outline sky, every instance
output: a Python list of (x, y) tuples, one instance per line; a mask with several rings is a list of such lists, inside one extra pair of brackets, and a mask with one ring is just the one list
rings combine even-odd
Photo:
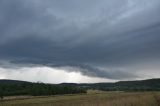
[(9, 79), (22, 80), (34, 82), (58, 83), (67, 82), (84, 83), (107, 82), (112, 82), (122, 80), (131, 80), (155, 78), (160, 78), (160, 12), (160, 0), (44, 0), (0, 0), (0, 79)]

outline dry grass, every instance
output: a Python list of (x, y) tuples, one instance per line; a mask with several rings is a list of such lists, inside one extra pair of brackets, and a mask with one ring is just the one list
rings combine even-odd
[(27, 99), (19, 100), (19, 99), (7, 101), (0, 102), (0, 106), (160, 106), (160, 92), (121, 92), (109, 92), (93, 91), (89, 91), (88, 94), (70, 95), (56, 96), (42, 97), (35, 97)]

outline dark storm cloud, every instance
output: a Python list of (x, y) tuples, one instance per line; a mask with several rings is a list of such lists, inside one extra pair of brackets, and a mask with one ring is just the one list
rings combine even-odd
[[(59, 1), (55, 0), (45, 0), (47, 1), (39, 0), (1, 0), (0, 3), (0, 59), (14, 63), (29, 64), (34, 64), (58, 67), (70, 66), (71, 67), (77, 67), (79, 71), (86, 75), (110, 78), (111, 79), (127, 79), (136, 77), (140, 77), (132, 70), (138, 65), (143, 65), (140, 69), (146, 65), (146, 61), (152, 60), (150, 64), (152, 67), (153, 61), (160, 61), (160, 16), (159, 12), (160, 8), (160, 4), (159, 0), (145, 1), (147, 0), (123, 0), (119, 1), (115, 0), (100, 0), (102, 1), (94, 0), (63, 0)], [(119, 68), (127, 68), (123, 70)], [(158, 65), (154, 66), (158, 68)]]
[(92, 66), (93, 67), (86, 65), (79, 65), (75, 64), (77, 65), (73, 64), (75, 65), (71, 64), (73, 65), (63, 65), (63, 67), (61, 66), (59, 67), (66, 70), (70, 72), (71, 71), (76, 71), (80, 72), (79, 71), (84, 75), (92, 76), (94, 77), (98, 77), (112, 79), (131, 79), (138, 78), (139, 76), (132, 73), (125, 71), (127, 70), (119, 69), (114, 68), (116, 69), (108, 69), (104, 68), (106, 69), (100, 68), (96, 68)]

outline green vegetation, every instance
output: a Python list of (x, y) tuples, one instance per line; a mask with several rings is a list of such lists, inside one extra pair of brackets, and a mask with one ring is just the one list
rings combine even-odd
[(64, 95), (46, 96), (37, 97), (33, 97), (26, 99), (17, 99), (9, 100), (5, 100), (2, 102), (0, 102), (0, 106), (160, 106), (160, 92), (116, 92), (104, 92), (96, 90), (97, 91), (89, 91), (89, 93), (85, 94), (80, 94)]
[(72, 94), (81, 93), (85, 93), (87, 92), (83, 89), (82, 88), (68, 85), (57, 85), (51, 84), (37, 83), (33, 83), (25, 82), (23, 83), (15, 83), (9, 84), (11, 83), (7, 84), (8, 83), (4, 84), (5, 83), (0, 84), (0, 96), (2, 100), (3, 98), (3, 96), (7, 96), (22, 95), (31, 95), (36, 96), (45, 95), (49, 95), (66, 94)]
[(22, 95), (30, 95), (37, 96), (44, 95), (48, 95), (67, 94), (71, 94), (82, 93), (86, 93), (86, 90), (91, 89), (105, 91), (134, 91), (132, 92), (139, 91), (160, 91), (160, 79), (150, 79), (150, 80), (132, 81), (122, 81), (114, 83), (104, 83), (86, 84), (79, 84), (71, 83), (53, 84), (35, 83), (26, 82), (22, 81), (8, 80), (0, 80), (0, 98), (3, 99), (3, 96), (7, 96)]
[(103, 83), (87, 84), (79, 84), (76, 86), (84, 87), (88, 89), (94, 89), (106, 91), (160, 91), (160, 79), (148, 79), (150, 80), (146, 80), (130, 81), (122, 81), (114, 83)]

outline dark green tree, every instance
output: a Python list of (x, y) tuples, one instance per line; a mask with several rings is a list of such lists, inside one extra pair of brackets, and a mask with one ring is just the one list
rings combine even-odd
[(3, 93), (3, 90), (4, 89), (0, 88), (0, 98), (2, 101), (4, 97)]

